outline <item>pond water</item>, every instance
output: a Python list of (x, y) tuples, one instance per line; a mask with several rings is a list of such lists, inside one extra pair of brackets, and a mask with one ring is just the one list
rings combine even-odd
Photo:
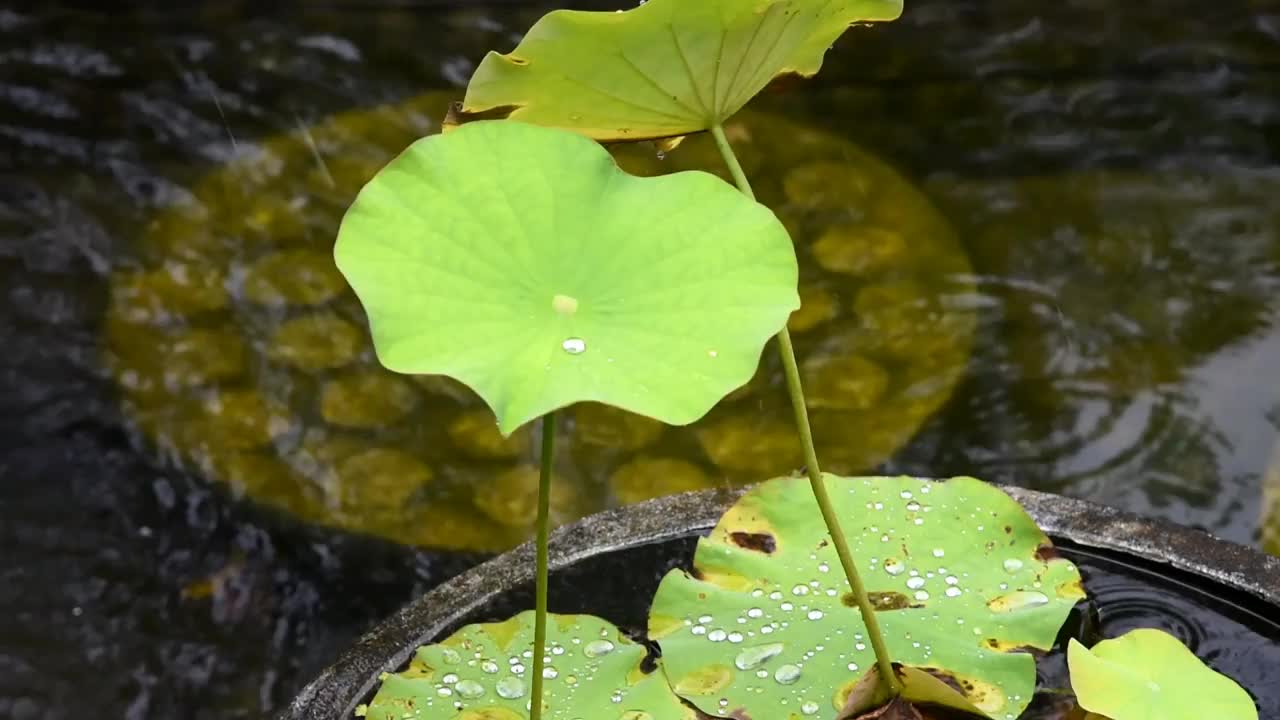
[[(105, 14), (92, 3), (17, 3), (0, 10), (0, 414), (0, 717), (236, 718), (263, 718), (359, 631), (425, 588), (528, 533), (535, 433), (501, 439), (473, 396), (449, 383), (395, 378), (375, 368), (359, 312), (325, 260), (337, 218), (359, 181), (417, 134), (430, 132), (486, 48), (508, 48), (548, 6), (526, 3), (201, 2), (178, 12), (159, 2)], [(1225, 0), (1209, 16), (1188, 0), (1118, 6), (1098, 0), (919, 0), (898, 23), (852, 32), (836, 46), (820, 79), (767, 92), (731, 130), (764, 201), (777, 209), (796, 236), (806, 308), (793, 322), (829, 469), (974, 476), (1083, 497), (1198, 526), (1239, 542), (1260, 543), (1278, 500), (1263, 487), (1279, 416), (1280, 171), (1280, 6), (1266, 0)], [(758, 378), (695, 427), (674, 430), (591, 406), (572, 411), (559, 464), (561, 520), (665, 491), (748, 481), (799, 467), (772, 349)], [(696, 139), (661, 160), (648, 148), (626, 150), (620, 161), (637, 173), (716, 166)]]

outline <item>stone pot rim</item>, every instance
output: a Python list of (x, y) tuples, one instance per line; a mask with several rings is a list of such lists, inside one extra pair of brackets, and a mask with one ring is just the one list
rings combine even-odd
[[(372, 629), (300, 691), (293, 701), (278, 715), (278, 720), (328, 720), (351, 717), (357, 704), (368, 695), (380, 674), (400, 669), (417, 647), (430, 641), (456, 619), (478, 609), (506, 591), (534, 581), (534, 548), (529, 542), (470, 569), (412, 601)], [(1192, 528), (1140, 516), (1092, 502), (1010, 486), (1000, 486), (1029, 512), (1045, 533), (1082, 546), (1130, 554), (1208, 579), (1280, 608), (1280, 559)], [(556, 530), (551, 536), (550, 565), (552, 572), (598, 554), (705, 533), (714, 526), (725, 509), (750, 489), (744, 487), (681, 493), (598, 513)]]

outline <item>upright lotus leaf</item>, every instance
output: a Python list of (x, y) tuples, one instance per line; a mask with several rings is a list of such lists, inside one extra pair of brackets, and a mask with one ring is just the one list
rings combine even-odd
[(825, 52), (852, 23), (894, 20), (902, 11), (902, 0), (652, 0), (622, 12), (554, 11), (538, 20), (511, 54), (489, 53), (472, 76), (463, 105), (463, 115), (504, 116), (541, 125), (572, 130), (600, 140), (636, 140), (677, 137), (711, 128), (734, 114), (774, 78), (787, 73), (808, 77), (819, 71)]
[[(925, 670), (960, 689), (967, 701), (990, 717), (1005, 720), (1019, 716), (1035, 691), (1035, 661), (1028, 648), (1049, 649), (1072, 606), (1084, 596), (1080, 575), (1071, 562), (1058, 557), (1048, 538), (1014, 500), (997, 488), (970, 477), (939, 482), (913, 478), (827, 478), (828, 485), (894, 661)], [(665, 669), (676, 692), (710, 714), (725, 716), (800, 718), (819, 713), (831, 718), (844, 707), (859, 678), (876, 664), (870, 642), (805, 478), (780, 478), (757, 486), (726, 512), (708, 538), (699, 541), (692, 573), (676, 570), (664, 577), (652, 605), (648, 632), (662, 646)]]
[(1113, 720), (1202, 720), (1207, 717), (1222, 720), (1258, 720), (1257, 708), (1247, 692), (1233, 680), (1212, 670), (1176, 638), (1162, 631), (1146, 628), (1133, 630), (1117, 638), (1102, 641), (1090, 649), (1073, 639), (1069, 642), (1068, 661), (1072, 686), (1081, 708)]
[(686, 172), (655, 178), (636, 178), (621, 171), (603, 148), (580, 135), (514, 122), (482, 122), (416, 142), (365, 186), (343, 220), (335, 252), (337, 263), (367, 310), (377, 353), (382, 363), (397, 372), (448, 375), (470, 386), (492, 407), (504, 434), (553, 409), (581, 401), (599, 401), (677, 425), (692, 422), (753, 375), (763, 346), (798, 306), (796, 258), (786, 231), (773, 214), (708, 173)]
[[(382, 677), (382, 685), (364, 712), (368, 720), (517, 720), (529, 717), (532, 663), (533, 611), (527, 611), (500, 623), (468, 625), (440, 643), (419, 648), (406, 670)], [(605, 620), (585, 615), (549, 615), (542, 715), (545, 720), (573, 720), (579, 718), (617, 718), (621, 720), (694, 720), (694, 713), (673, 694), (660, 670), (643, 664), (648, 651)]]

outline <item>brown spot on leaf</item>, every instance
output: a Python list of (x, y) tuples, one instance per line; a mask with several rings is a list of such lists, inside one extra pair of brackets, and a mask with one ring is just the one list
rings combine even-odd
[(997, 652), (1020, 653), (1030, 654), (1039, 656), (1045, 654), (1041, 651), (1028, 645), (1016, 644), (1011, 641), (1001, 640), (997, 638), (987, 638), (982, 641), (983, 645)]
[(1012, 534), (1013, 529), (1010, 525), (1006, 525), (1002, 528), (1006, 534)]
[[(908, 597), (903, 593), (888, 591), (890, 592), (868, 592), (868, 598), (876, 611), (889, 611), (922, 606), (917, 604), (912, 604)], [(843, 604), (850, 607), (857, 607), (857, 599), (853, 593), (846, 593), (841, 599)]]
[(1056, 560), (1063, 556), (1058, 553), (1058, 548), (1054, 547), (1053, 543), (1045, 542), (1040, 545), (1036, 550), (1036, 559), (1042, 562), (1048, 562), (1051, 560)]
[(687, 572), (693, 579), (700, 580), (704, 580), (705, 578), (704, 574), (698, 567), (694, 566)]
[(956, 678), (956, 676), (946, 671), (936, 668), (921, 667), (920, 669), (939, 680), (945, 684), (963, 695), (968, 696), (961, 681)]
[(730, 533), (730, 539), (735, 545), (748, 550), (770, 554), (776, 551), (777, 547), (776, 540), (772, 534), (735, 531)]

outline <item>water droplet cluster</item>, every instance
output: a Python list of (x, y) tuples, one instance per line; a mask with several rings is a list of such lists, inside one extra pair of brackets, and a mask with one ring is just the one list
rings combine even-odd
[[(531, 649), (514, 650), (510, 648), (530, 645), (532, 634), (532, 613), (519, 617), (521, 636), (526, 642), (509, 643), (502, 632), (490, 636), (484, 625), (466, 627), (444, 644), (421, 647), (406, 671), (384, 677), (384, 683), (373, 703), (374, 708), (412, 709), (410, 713), (394, 712), (393, 717), (453, 717), (465, 711), (497, 707), (528, 711), (532, 690), (533, 654)], [(664, 688), (658, 696), (677, 703), (660, 674), (637, 681), (627, 675), (647, 652), (600, 619), (580, 616), (576, 623), (567, 627), (553, 620), (549, 625), (549, 635), (543, 670), (544, 708), (578, 709), (574, 702), (583, 698), (598, 706), (582, 710), (598, 713), (601, 700), (616, 708), (609, 717), (619, 720), (654, 720), (650, 708), (628, 707), (628, 702), (643, 682)], [(651, 700), (654, 694), (641, 694)]]
[[(894, 483), (852, 481), (829, 488), (845, 507), (851, 549), (879, 612), (877, 616), (897, 659), (921, 665), (935, 661), (935, 647), (946, 647), (940, 658), (972, 657), (975, 664), (996, 651), (991, 640), (1019, 636), (1019, 611), (1053, 602), (1040, 577), (1050, 569), (1024, 541), (1016, 545), (1013, 523), (1027, 522), (1010, 514), (1017, 508), (984, 507), (923, 480), (902, 479)], [(667, 668), (681, 667), (679, 656), (687, 643), (705, 665), (715, 657), (731, 658), (731, 677), (702, 709), (757, 714), (767, 706), (804, 717), (827, 707), (834, 689), (875, 665), (874, 653), (834, 551), (821, 529), (790, 534), (787, 528), (773, 528), (779, 550), (765, 561), (752, 553), (741, 577), (770, 577), (773, 583), (741, 590), (726, 582), (737, 609), (709, 611), (713, 603), (698, 604), (699, 610), (686, 615), (674, 641), (662, 640)], [(753, 507), (743, 515), (755, 523), (766, 522), (770, 512)], [(713, 578), (734, 572), (733, 562), (719, 561)], [(770, 497), (760, 508), (778, 500)]]

